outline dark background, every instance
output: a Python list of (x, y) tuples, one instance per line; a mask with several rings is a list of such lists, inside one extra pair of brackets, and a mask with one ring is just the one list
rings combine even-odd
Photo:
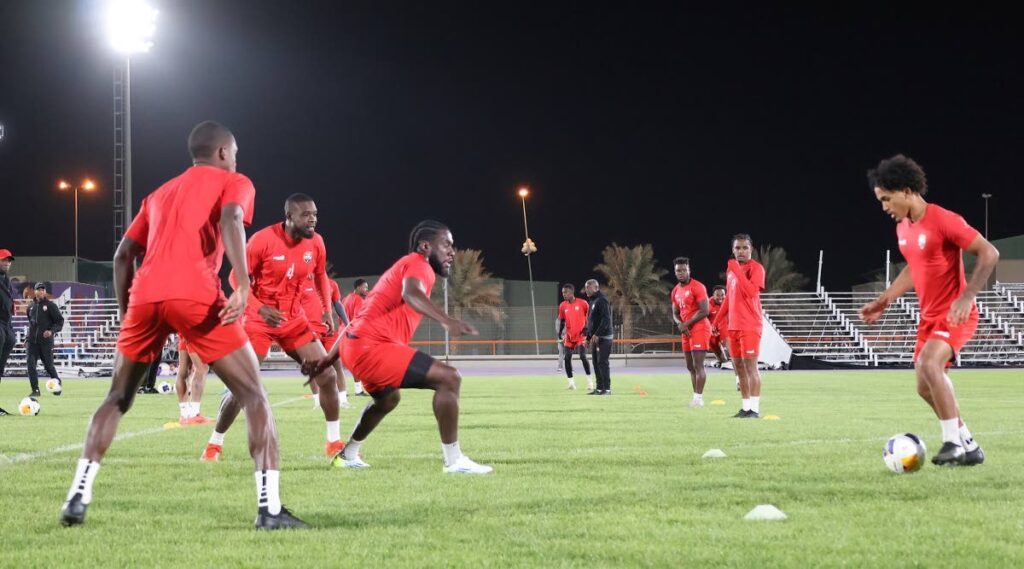
[[(865, 170), (898, 151), (912, 156), (927, 169), (932, 192), (928, 198), (962, 214), (984, 231), (983, 192), (992, 192), (990, 230), (992, 239), (1024, 232), (1019, 216), (1024, 204), (1017, 182), (1024, 117), (1020, 56), (1024, 49), (1016, 20), (1001, 8), (962, 4), (916, 8), (888, 3), (839, 7), (820, 3), (684, 8), (658, 4), (510, 3), (504, 7), (446, 3), (163, 1), (153, 50), (132, 59), (134, 209), (146, 194), (189, 165), (185, 142), (190, 127), (202, 119), (217, 119), (236, 131), (240, 169), (254, 180), (258, 193), (254, 229), (279, 220), (285, 195), (299, 190), (315, 196), (330, 257), (342, 275), (379, 273), (405, 251), (408, 229), (421, 218), (434, 217), (452, 225), (458, 246), (482, 249), (489, 269), (502, 278), (526, 278), (518, 184), (528, 184), (530, 233), (541, 250), (534, 258), (534, 278), (583, 283), (605, 245), (651, 243), (665, 268), (676, 255), (690, 255), (696, 277), (712, 285), (726, 262), (731, 234), (748, 231), (758, 243), (781, 245), (813, 280), (819, 248), (825, 250), (824, 284), (840, 290), (882, 269), (885, 248), (895, 249), (892, 222), (880, 211), (865, 181)], [(0, 10), (0, 118), (7, 135), (0, 143), (0, 245), (20, 255), (70, 255), (73, 251), (71, 196), (55, 191), (56, 179), (93, 176), (102, 188), (96, 195), (81, 195), (81, 255), (106, 260), (112, 254), (112, 55), (104, 40), (98, 2), (4, 2)]]

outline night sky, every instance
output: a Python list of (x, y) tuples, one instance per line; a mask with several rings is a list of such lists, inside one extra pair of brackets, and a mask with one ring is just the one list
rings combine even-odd
[[(154, 49), (133, 59), (132, 90), (135, 209), (146, 194), (190, 165), (184, 141), (197, 121), (215, 119), (234, 129), (240, 146), (239, 167), (258, 187), (254, 230), (281, 219), (284, 196), (300, 190), (316, 198), (329, 256), (343, 275), (380, 273), (405, 251), (408, 229), (427, 216), (449, 222), (458, 246), (483, 249), (488, 268), (499, 277), (526, 279), (522, 220), (516, 187), (528, 183), (530, 230), (541, 251), (534, 257), (535, 279), (584, 282), (605, 245), (651, 243), (666, 269), (674, 255), (690, 255), (696, 278), (713, 285), (726, 262), (731, 234), (748, 231), (757, 242), (786, 247), (800, 269), (813, 278), (819, 249), (825, 249), (825, 286), (840, 290), (881, 269), (886, 248), (896, 249), (894, 228), (867, 188), (865, 170), (900, 151), (918, 160), (928, 172), (931, 200), (961, 213), (981, 231), (984, 227), (983, 192), (992, 192), (990, 230), (992, 239), (1024, 233), (1024, 200), (1018, 178), (1024, 123), (1023, 37), (1010, 14), (961, 3), (922, 11), (885, 4), (838, 7), (830, 3), (790, 2), (780, 7), (657, 7), (653, 4), (474, 3), (161, 1)], [(72, 255), (72, 197), (56, 192), (56, 179), (93, 176), (101, 192), (81, 197), (81, 255), (108, 260), (112, 252), (112, 56), (103, 37), (97, 2), (4, 2), (0, 10), (0, 121), (7, 129), (0, 146), (0, 245), (20, 255)]]

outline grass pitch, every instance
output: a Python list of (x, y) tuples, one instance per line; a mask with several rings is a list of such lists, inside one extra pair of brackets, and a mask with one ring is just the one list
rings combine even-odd
[[(221, 463), (203, 464), (197, 460), (211, 429), (205, 427), (161, 428), (178, 415), (175, 397), (162, 395), (138, 396), (99, 472), (86, 526), (64, 529), (56, 523), (88, 421), (109, 382), (66, 380), (64, 397), (43, 396), (39, 417), (0, 417), (0, 566), (24, 566), (333, 566), (502, 567), (878, 566), (1024, 567), (1024, 373), (1013, 371), (954, 371), (964, 416), (988, 455), (986, 464), (971, 469), (925, 466), (919, 473), (897, 476), (885, 469), (881, 456), (883, 442), (893, 433), (910, 431), (923, 437), (931, 454), (940, 447), (939, 424), (915, 392), (912, 372), (795, 372), (766, 374), (761, 414), (779, 415), (777, 421), (731, 419), (740, 404), (731, 375), (711, 374), (705, 400), (724, 399), (727, 405), (688, 410), (689, 382), (682, 375), (614, 374), (612, 397), (593, 397), (565, 390), (560, 376), (466, 377), (463, 385), (461, 439), (464, 451), (476, 461), (495, 465), (496, 473), (482, 478), (442, 475), (438, 437), (427, 393), (411, 391), (362, 448), (371, 470), (332, 470), (323, 454), (323, 415), (306, 399), (298, 377), (267, 379), (281, 440), (283, 502), (317, 529), (304, 532), (257, 533), (250, 528), (256, 510), (253, 477), (242, 423), (229, 432)], [(774, 504), (790, 516), (782, 522), (747, 522), (742, 517), (758, 504)], [(7, 380), (0, 387), (0, 405), (13, 412), (28, 388), (25, 381)], [(203, 412), (214, 414), (221, 384), (211, 376)], [(359, 410), (342, 410), (343, 434), (350, 430)], [(726, 451), (728, 459), (700, 459), (712, 447)]]

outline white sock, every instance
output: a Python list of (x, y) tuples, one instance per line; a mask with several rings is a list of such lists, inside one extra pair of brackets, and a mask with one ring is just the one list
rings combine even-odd
[(351, 439), (346, 445), (343, 451), (343, 459), (350, 460), (358, 457), (358, 452), (360, 448), (363, 441), (359, 441)]
[(460, 446), (458, 441), (448, 444), (441, 443), (445, 465), (449, 466), (462, 457)]
[(568, 381), (568, 385), (571, 387), (577, 387), (573, 378), (569, 378)]
[(279, 491), (279, 478), (280, 472), (276, 470), (255, 471), (255, 477), (258, 500), (258, 508), (267, 508), (268, 513), (272, 515), (280, 514), (282, 506)]
[(334, 421), (326, 421), (326, 434), (327, 442), (335, 442), (340, 441), (340, 420)]
[(198, 416), (202, 413), (200, 412), (201, 402), (197, 401), (191, 403), (192, 409), (192, 415), (193, 417)]
[(180, 415), (183, 418), (187, 418), (191, 417), (190, 411), (191, 411), (189, 403), (185, 402), (186, 403), (179, 403)]
[(319, 408), (320, 406), (319, 392), (313, 394), (314, 408)]
[(942, 439), (943, 443), (948, 442), (952, 442), (957, 444), (961, 444), (961, 439), (958, 425), (959, 421), (959, 417), (955, 417), (947, 420), (940, 420), (940, 423), (942, 431)]
[(339, 404), (349, 403), (348, 402), (348, 397), (347, 390), (344, 390), (339, 392)]
[(751, 409), (751, 400), (748, 398), (743, 398), (742, 401), (742, 410), (745, 411), (750, 411)]
[(759, 413), (759, 402), (760, 396), (752, 396), (750, 399), (750, 410)]
[(702, 394), (698, 393), (694, 393), (693, 396), (693, 400), (696, 401), (701, 401), (704, 399), (703, 398)]
[(973, 438), (971, 433), (965, 424), (959, 427), (959, 432), (960, 438), (964, 447), (968, 451), (973, 451), (977, 449), (979, 445), (975, 442)]
[(92, 486), (101, 463), (91, 461), (83, 458), (79, 459), (75, 475), (71, 487), (67, 496), (68, 501), (76, 494), (82, 494), (82, 503), (87, 504), (91, 503), (92, 492)]
[(359, 381), (355, 381), (355, 393), (358, 394), (365, 392), (363, 387), (362, 382)]
[(224, 443), (225, 433), (220, 433), (214, 430), (208, 442), (215, 445), (223, 446)]

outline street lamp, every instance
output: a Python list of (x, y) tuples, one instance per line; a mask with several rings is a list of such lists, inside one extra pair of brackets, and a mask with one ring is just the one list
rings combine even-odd
[(984, 193), (980, 195), (985, 201), (985, 239), (988, 240), (989, 236), (989, 199), (993, 195), (989, 193)]
[[(123, 56), (123, 76), (119, 76), (116, 69), (114, 78), (115, 152), (114, 193), (115, 225), (115, 247), (130, 223), (132, 216), (131, 157), (130, 65), (131, 54), (147, 52), (153, 45), (152, 38), (155, 33), (155, 23), (158, 11), (143, 0), (109, 0), (106, 7), (106, 19), (108, 39), (111, 47)], [(116, 214), (119, 207), (123, 208), (123, 214), (119, 220)]]
[(524, 186), (519, 188), (518, 194), (522, 201), (522, 206), (524, 225), (525, 240), (520, 251), (526, 256), (528, 263), (532, 313), (535, 336), (536, 355), (540, 355), (539, 339), (534, 288), (532, 273), (532, 266), (531, 255), (537, 251), (537, 247), (529, 236), (525, 201), (530, 192), (528, 188)]
[(75, 282), (79, 282), (79, 242), (78, 219), (78, 194), (80, 190), (88, 192), (93, 191), (96, 187), (95, 183), (90, 179), (86, 179), (79, 185), (73, 186), (63, 179), (59, 181), (57, 187), (61, 191), (73, 190), (74, 198), (74, 276)]

